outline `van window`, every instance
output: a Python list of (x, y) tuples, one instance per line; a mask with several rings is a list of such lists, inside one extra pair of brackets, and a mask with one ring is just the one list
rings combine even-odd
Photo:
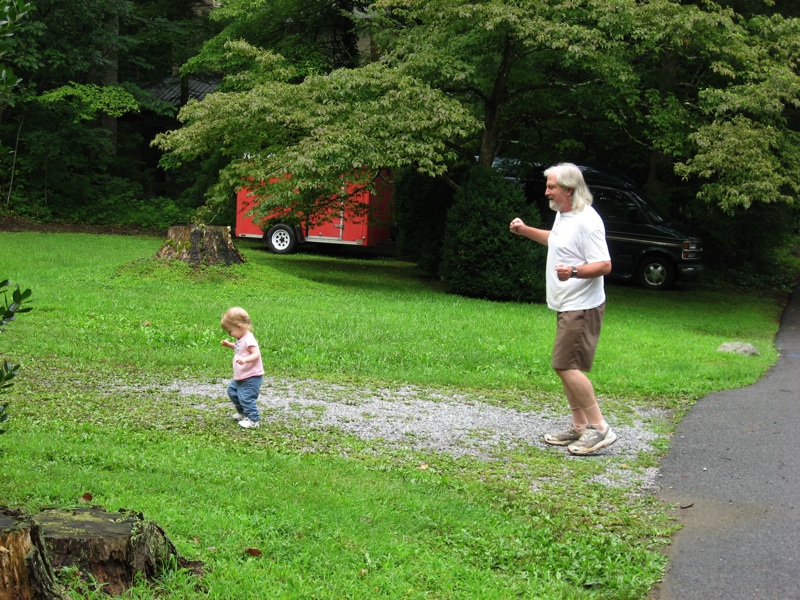
[(594, 198), (593, 206), (601, 216), (606, 225), (635, 223), (646, 221), (640, 213), (637, 205), (631, 197), (625, 192), (603, 188), (593, 188), (592, 191)]

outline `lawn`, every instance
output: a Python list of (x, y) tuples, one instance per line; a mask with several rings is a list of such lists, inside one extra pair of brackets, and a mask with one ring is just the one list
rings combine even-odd
[[(775, 338), (783, 296), (693, 283), (663, 294), (624, 285), (607, 285), (609, 307), (592, 379), (609, 421), (651, 433), (652, 441), (634, 450), (623, 438), (605, 454), (579, 460), (534, 439), (495, 448), (490, 456), (454, 455), (419, 446), (366, 439), (341, 426), (313, 427), (301, 418), (263, 420), (261, 429), (243, 432), (228, 417), (223, 381), (230, 375), (230, 352), (221, 346), (220, 318), (228, 307), (239, 304), (251, 313), (270, 381), (301, 386), (313, 401), (316, 389), (334, 389), (344, 404), (364, 390), (383, 389), (389, 401), (401, 403), (408, 388), (434, 399), (461, 399), (536, 419), (568, 416), (558, 381), (549, 366), (555, 316), (545, 306), (482, 301), (449, 295), (411, 265), (383, 256), (318, 252), (276, 257), (250, 241), (240, 245), (248, 263), (236, 267), (196, 269), (152, 260), (162, 240), (152, 237), (26, 233), (0, 233), (1, 276), (34, 290), (34, 311), (20, 316), (1, 336), (3, 357), (23, 365), (15, 387), (2, 400), (10, 402), (8, 432), (0, 437), (0, 503), (33, 512), (44, 506), (74, 506), (85, 492), (108, 510), (135, 509), (163, 527), (181, 554), (206, 566), (202, 580), (183, 572), (168, 572), (156, 586), (137, 585), (130, 598), (645, 598), (664, 572), (663, 548), (674, 528), (667, 509), (652, 492), (652, 476), (675, 424), (696, 399), (713, 391), (752, 384), (776, 361)], [(188, 398), (168, 386), (174, 382), (220, 387), (216, 400)], [(718, 352), (724, 341), (745, 341), (760, 349), (758, 358)], [(88, 592), (75, 584), (75, 598)]]

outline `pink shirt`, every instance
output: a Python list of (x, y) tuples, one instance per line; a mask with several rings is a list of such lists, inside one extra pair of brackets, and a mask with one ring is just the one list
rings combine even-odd
[(258, 343), (252, 332), (247, 332), (243, 337), (235, 342), (234, 350), (233, 365), (234, 380), (239, 381), (252, 377), (264, 375), (264, 370), (262, 360), (260, 356), (256, 361), (242, 364), (237, 363), (237, 359), (242, 358), (246, 358), (252, 354), (251, 348), (258, 351), (259, 347)]

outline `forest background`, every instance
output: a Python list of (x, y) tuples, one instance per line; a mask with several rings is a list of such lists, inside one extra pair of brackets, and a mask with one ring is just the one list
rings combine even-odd
[(233, 0), (212, 3), (183, 0), (89, 0), (77, 6), (64, 0), (3, 0), (6, 32), (0, 44), (3, 67), (0, 95), (0, 197), (3, 213), (36, 220), (156, 228), (197, 220), (215, 224), (233, 224), (233, 191), (246, 180), (291, 174), (291, 181), (269, 189), (273, 204), (300, 196), (308, 213), (339, 192), (342, 172), (358, 173), (368, 185), (381, 166), (422, 178), (446, 207), (473, 169), (506, 155), (537, 162), (568, 160), (603, 164), (624, 171), (644, 187), (654, 204), (704, 237), (708, 265), (734, 272), (746, 284), (771, 272), (771, 283), (792, 283), (781, 265), (794, 246), (798, 228), (797, 192), (800, 185), (800, 72), (800, 7), (787, 0), (730, 0), (710, 2), (664, 0), (486, 1), (413, 1)]

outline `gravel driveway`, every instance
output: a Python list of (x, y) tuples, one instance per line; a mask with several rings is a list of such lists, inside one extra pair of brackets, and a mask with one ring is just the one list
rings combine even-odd
[[(337, 429), (375, 443), (419, 451), (445, 453), (457, 458), (470, 457), (480, 460), (502, 460), (509, 448), (523, 449), (530, 446), (562, 454), (570, 460), (587, 460), (587, 457), (572, 457), (562, 448), (550, 447), (540, 441), (544, 433), (565, 424), (568, 412), (565, 404), (562, 414), (541, 414), (496, 406), (482, 397), (459, 394), (452, 395), (411, 386), (393, 389), (334, 384), (318, 381), (266, 377), (258, 402), (263, 420), (320, 429)], [(630, 424), (613, 424), (619, 441), (588, 460), (604, 459), (608, 466), (604, 482), (614, 486), (635, 483), (650, 487), (658, 474), (656, 469), (634, 472), (627, 471), (627, 461), (633, 461), (639, 453), (652, 451), (652, 443), (660, 436), (654, 430), (654, 423), (666, 422), (668, 416), (662, 411), (649, 409), (645, 411), (635, 411)], [(176, 394), (187, 401), (191, 409), (218, 412), (222, 421), (229, 417), (232, 407), (225, 393), (227, 379), (211, 383), (177, 381), (157, 387), (157, 392)]]

